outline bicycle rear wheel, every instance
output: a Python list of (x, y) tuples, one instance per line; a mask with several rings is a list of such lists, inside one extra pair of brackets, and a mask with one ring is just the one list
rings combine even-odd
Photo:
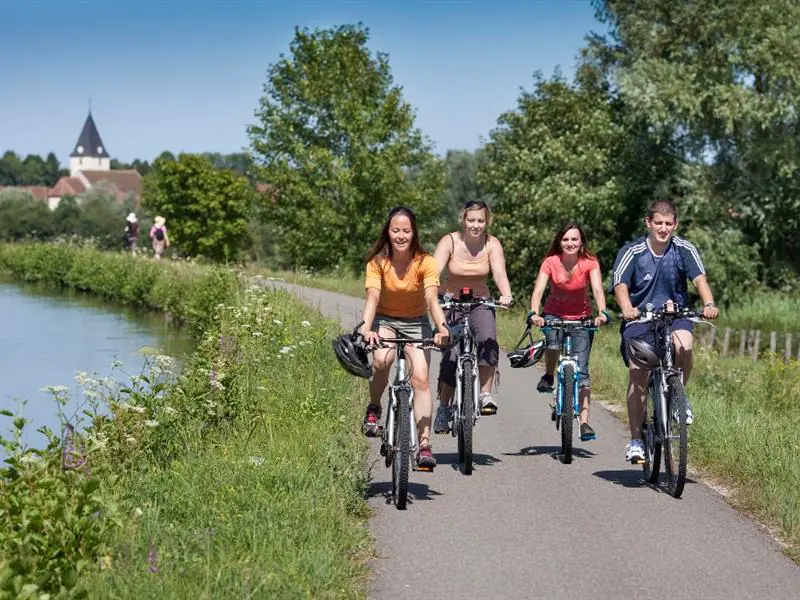
[(462, 399), (460, 413), (458, 417), (458, 438), (459, 460), (464, 464), (464, 474), (471, 475), (473, 468), (473, 433), (475, 402), (474, 390), (475, 382), (475, 376), (473, 370), (473, 362), (466, 359), (463, 363), (462, 388)]
[(568, 465), (572, 462), (573, 450), (573, 435), (574, 405), (574, 380), (575, 374), (573, 365), (567, 365), (564, 369), (564, 377), (563, 402), (561, 414), (561, 438), (563, 462)]
[(393, 502), (398, 510), (405, 510), (407, 502), (411, 447), (410, 446), (411, 435), (410, 426), (410, 402), (408, 390), (399, 389), (396, 396), (396, 406), (397, 412), (395, 416), (394, 431), (394, 440), (392, 474), (392, 486)]
[(656, 484), (659, 478), (662, 449), (662, 444), (658, 439), (659, 435), (658, 422), (656, 415), (656, 405), (659, 393), (651, 376), (646, 399), (645, 408), (644, 422), (642, 426), (642, 435), (645, 448), (645, 461), (643, 465), (644, 476), (646, 481), (651, 484)]
[(666, 474), (668, 491), (672, 497), (679, 498), (682, 494), (685, 482), (688, 457), (688, 426), (686, 420), (686, 410), (687, 404), (686, 395), (680, 375), (672, 375), (668, 380), (667, 415), (664, 415), (666, 426), (666, 436), (664, 442)]

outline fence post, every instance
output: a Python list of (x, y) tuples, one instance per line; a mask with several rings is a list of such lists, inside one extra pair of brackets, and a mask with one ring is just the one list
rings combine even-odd
[(723, 357), (727, 355), (729, 348), (730, 337), (731, 333), (731, 327), (726, 327), (724, 334), (723, 340), (722, 355)]
[(791, 352), (792, 350), (792, 334), (789, 332), (786, 333), (785, 344), (784, 361), (788, 363), (792, 356)]
[(761, 332), (760, 330), (755, 330), (754, 342), (752, 349), (752, 359), (757, 360), (759, 353), (760, 347), (759, 349), (760, 344)]
[(770, 354), (775, 354), (777, 349), (777, 332), (774, 331), (770, 333)]
[(739, 338), (739, 356), (743, 357), (745, 354), (747, 339), (747, 331), (743, 329), (738, 333), (740, 333)]

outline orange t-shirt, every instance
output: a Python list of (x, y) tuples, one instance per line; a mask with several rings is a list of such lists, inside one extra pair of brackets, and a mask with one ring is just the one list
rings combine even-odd
[(409, 265), (404, 277), (400, 279), (393, 268), (389, 259), (374, 258), (367, 264), (365, 289), (373, 288), (380, 290), (380, 297), (377, 309), (377, 314), (401, 318), (410, 318), (421, 317), (426, 314), (427, 307), (424, 294), (424, 290), (430, 287), (439, 286), (439, 271), (437, 261), (430, 255), (426, 254), (413, 260)]

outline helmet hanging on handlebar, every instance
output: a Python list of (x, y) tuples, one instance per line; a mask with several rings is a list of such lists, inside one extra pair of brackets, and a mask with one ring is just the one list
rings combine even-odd
[[(546, 339), (541, 339), (534, 342), (530, 329), (529, 325), (515, 348), (516, 349), (506, 354), (512, 368), (526, 368), (532, 366), (541, 359), (546, 348)], [(527, 335), (531, 343), (520, 349), (520, 345)]]
[(369, 362), (368, 354), (363, 339), (360, 335), (344, 334), (331, 341), (336, 357), (343, 368), (352, 375), (368, 379), (372, 377), (372, 368)]

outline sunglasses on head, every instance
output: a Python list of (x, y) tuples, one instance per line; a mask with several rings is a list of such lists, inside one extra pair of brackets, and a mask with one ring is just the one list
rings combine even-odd
[(475, 209), (484, 209), (488, 208), (486, 202), (481, 200), (474, 200), (464, 203), (464, 210)]

